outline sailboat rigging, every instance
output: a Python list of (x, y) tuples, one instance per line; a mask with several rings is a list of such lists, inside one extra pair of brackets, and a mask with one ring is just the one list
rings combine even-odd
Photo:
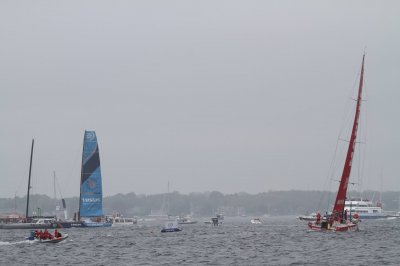
[(62, 226), (50, 217), (44, 217), (40, 215), (40, 211), (36, 217), (35, 216), (29, 217), (29, 213), (30, 191), (32, 187), (31, 186), (31, 181), (32, 165), (34, 146), (34, 138), (32, 141), (30, 159), (29, 174), (27, 192), (27, 198), (25, 218), (22, 222), (0, 224), (0, 229), (37, 229), (58, 228)]
[(345, 203), (347, 191), (352, 165), (359, 124), (360, 113), (362, 97), (362, 93), (364, 80), (364, 69), (365, 53), (362, 59), (361, 73), (360, 76), (357, 99), (356, 100), (356, 108), (353, 125), (350, 138), (345, 162), (339, 186), (336, 196), (335, 203), (331, 214), (326, 221), (320, 221), (319, 218), (314, 222), (310, 222), (308, 225), (310, 229), (318, 231), (322, 230), (345, 231), (349, 231), (358, 230), (358, 224), (357, 215), (351, 216), (347, 220), (347, 211), (345, 211)]
[[(58, 183), (58, 180), (56, 180), (56, 173), (57, 172), (53, 171), (53, 180), (54, 198), (55, 203), (56, 201), (55, 208), (55, 216), (56, 218), (60, 218), (62, 215), (62, 213), (64, 217), (63, 218), (65, 221), (67, 218), (67, 212), (65, 199), (63, 197), (61, 193), (60, 187)], [(60, 201), (59, 203), (57, 199), (57, 194), (56, 187), (58, 187), (58, 191), (61, 197), (61, 199), (62, 209), (61, 206), (59, 205)]]
[(27, 196), (26, 213), (26, 221), (30, 220), (29, 219), (29, 201), (30, 193), (31, 185), (30, 187), (31, 177), (32, 163), (33, 153), (34, 143), (34, 139), (32, 139), (31, 151), (30, 158), (29, 176), (28, 181)]

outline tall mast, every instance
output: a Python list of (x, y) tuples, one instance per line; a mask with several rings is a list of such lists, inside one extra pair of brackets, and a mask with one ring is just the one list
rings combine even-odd
[(86, 130), (85, 130), (83, 143), (82, 148), (82, 155), (81, 170), (80, 187), (80, 191), (79, 204), (78, 215), (77, 220), (79, 221), (81, 220), (81, 216), (80, 214), (81, 210), (82, 198), (82, 186), (83, 174), (83, 170), (84, 154), (84, 147), (86, 132)]
[(26, 220), (28, 220), (29, 210), (29, 201), (30, 191), (31, 185), (30, 187), (31, 177), (32, 161), (33, 156), (34, 140), (33, 138), (32, 140), (31, 153), (30, 160), (29, 177), (28, 181), (27, 196), (26, 213)]
[(168, 180), (167, 193), (168, 191), (167, 196), (167, 214), (169, 217), (170, 213), (169, 199), (170, 187), (170, 183)]
[(357, 100), (355, 116), (352, 131), (348, 148), (347, 154), (343, 171), (333, 210), (333, 214), (341, 214), (344, 209), (347, 190), (350, 175), (352, 166), (352, 162), (355, 148), (359, 120), (361, 103), (362, 93), (364, 74), (364, 64), (365, 54), (363, 55), (359, 86)]

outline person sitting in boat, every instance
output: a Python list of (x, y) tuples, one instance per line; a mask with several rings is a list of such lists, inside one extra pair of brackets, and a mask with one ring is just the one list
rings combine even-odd
[(334, 215), (332, 214), (329, 218), (329, 225), (331, 228), (333, 224), (335, 219)]
[(50, 234), (46, 228), (44, 234), (44, 239), (53, 239), (53, 235), (51, 233)]
[(42, 240), (43, 238), (44, 240), (44, 233), (41, 229), (38, 233), (38, 238)]
[(341, 218), (340, 220), (340, 216), (338, 212), (334, 211), (333, 214), (333, 221), (340, 222)]
[(320, 224), (321, 220), (321, 215), (318, 211), (316, 217), (316, 224)]
[(357, 224), (359, 221), (359, 217), (358, 213), (355, 213), (353, 216), (352, 222), (355, 224)]
[(61, 233), (56, 229), (55, 228), (54, 234), (54, 238), (60, 238), (61, 237)]
[(27, 238), (30, 240), (34, 240), (35, 238), (35, 231), (31, 230), (30, 232), (30, 236)]
[(34, 233), (33, 237), (35, 238), (39, 238), (39, 234), (38, 230), (35, 230)]

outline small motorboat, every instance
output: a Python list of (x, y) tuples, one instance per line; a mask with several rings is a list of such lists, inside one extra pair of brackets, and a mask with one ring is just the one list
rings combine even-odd
[(31, 231), (30, 234), (30, 236), (26, 238), (27, 240), (32, 241), (38, 242), (41, 243), (57, 243), (62, 241), (68, 238), (68, 234), (62, 234), (64, 235), (59, 234), (58, 233), (59, 237), (55, 237), (51, 236), (53, 238), (40, 239), (40, 237), (39, 236), (35, 234), (35, 231)]
[(60, 237), (55, 238), (51, 239), (45, 239), (43, 240), (37, 239), (37, 242), (42, 243), (58, 243), (66, 239), (67, 237), (68, 239), (68, 234), (65, 234)]
[(132, 217), (133, 218), (124, 217), (121, 215), (117, 214), (117, 215), (109, 217), (106, 218), (111, 222), (113, 227), (118, 226), (129, 226), (136, 225), (137, 223), (137, 219)]
[(182, 231), (182, 230), (179, 226), (178, 228), (178, 224), (177, 220), (170, 220), (166, 222), (165, 226), (161, 230), (162, 233), (169, 232), (175, 232)]
[(58, 243), (66, 239), (67, 237), (68, 239), (68, 234), (65, 234), (60, 237), (49, 239), (43, 239), (35, 238), (31, 236), (27, 237), (27, 240), (36, 242), (41, 243)]
[(253, 224), (262, 224), (262, 220), (259, 218), (253, 218), (255, 219), (251, 219), (250, 222)]
[(178, 224), (194, 224), (198, 222), (196, 220), (192, 220), (192, 217), (189, 215), (187, 215), (183, 217), (179, 217), (178, 220)]
[(297, 217), (297, 219), (304, 221), (315, 221), (316, 219), (316, 215), (318, 215), (314, 212), (314, 213), (309, 214), (311, 215), (302, 215)]
[(207, 224), (215, 226), (219, 226), (223, 224), (224, 223), (220, 220), (219, 219), (218, 217), (213, 217), (211, 218), (209, 219), (211, 220), (204, 221), (204, 224)]
[(168, 232), (175, 232), (182, 231), (182, 229), (178, 228), (164, 228), (160, 231), (163, 233)]

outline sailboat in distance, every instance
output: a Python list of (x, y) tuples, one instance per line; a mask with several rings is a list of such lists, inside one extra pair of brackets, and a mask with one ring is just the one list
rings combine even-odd
[(82, 222), (82, 227), (108, 227), (112, 224), (104, 219), (103, 208), (102, 179), (100, 165), (99, 148), (95, 131), (85, 131), (84, 136), (81, 171), (80, 194), (78, 220)]
[(0, 229), (43, 229), (58, 228), (63, 226), (54, 220), (54, 217), (42, 217), (39, 212), (37, 216), (29, 216), (30, 191), (32, 187), (31, 186), (32, 161), (33, 157), (34, 145), (34, 139), (32, 139), (31, 151), (30, 156), (29, 172), (28, 183), (27, 195), (26, 208), (26, 212), (25, 217), (22, 221), (10, 223), (0, 223)]
[(365, 53), (362, 59), (361, 71), (359, 83), (358, 94), (356, 101), (356, 106), (355, 115), (348, 148), (345, 162), (334, 206), (331, 214), (326, 219), (321, 221), (319, 216), (314, 222), (310, 222), (308, 225), (311, 230), (320, 231), (324, 230), (337, 231), (353, 231), (358, 230), (358, 214), (356, 214), (352, 217), (350, 212), (349, 217), (345, 208), (345, 203), (348, 185), (352, 166), (352, 162), (355, 149), (360, 114), (364, 76), (364, 67)]

